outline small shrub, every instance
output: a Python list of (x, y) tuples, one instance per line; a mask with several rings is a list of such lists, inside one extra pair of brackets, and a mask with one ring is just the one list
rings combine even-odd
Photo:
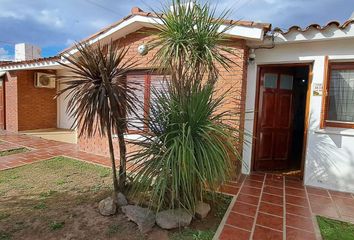
[(39, 203), (33, 207), (33, 208), (37, 210), (42, 209), (46, 209), (47, 207), (45, 203), (41, 202), (42, 203)]
[(44, 192), (40, 193), (40, 197), (43, 198), (47, 198), (51, 196), (57, 192), (53, 190), (49, 190), (48, 192)]
[(65, 222), (60, 222), (54, 221), (50, 223), (49, 226), (50, 230), (53, 231), (58, 230), (63, 228), (65, 224)]
[(11, 235), (10, 234), (3, 231), (0, 231), (0, 240), (10, 240), (11, 239)]
[(0, 215), (0, 220), (2, 220), (7, 218), (11, 215), (9, 213), (1, 212)]

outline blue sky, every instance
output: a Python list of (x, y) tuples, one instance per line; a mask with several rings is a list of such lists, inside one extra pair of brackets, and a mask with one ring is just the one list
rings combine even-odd
[[(137, 6), (145, 10), (156, 9), (169, 0), (63, 0), (0, 0), (0, 59), (12, 59), (14, 43), (25, 42), (41, 46), (43, 56), (50, 56), (54, 55), (74, 42), (82, 39), (96, 32), (107, 25), (129, 14), (132, 7)], [(354, 10), (354, 0), (221, 0), (217, 1), (211, 0), (211, 4), (217, 4), (219, 11), (230, 7), (232, 11), (230, 18), (237, 20), (251, 20), (272, 23), (273, 27), (287, 28), (293, 25), (306, 26), (312, 23), (325, 24), (331, 20), (338, 20), (342, 22), (349, 18)]]

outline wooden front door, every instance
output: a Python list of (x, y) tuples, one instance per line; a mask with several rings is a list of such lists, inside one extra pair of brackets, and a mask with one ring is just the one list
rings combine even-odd
[(292, 133), (293, 107), (293, 87), (294, 75), (291, 70), (291, 68), (281, 68), (277, 67), (273, 68), (269, 67), (270, 68), (262, 68), (260, 72), (260, 81), (258, 113), (255, 153), (254, 170), (258, 171), (275, 170), (279, 170), (287, 168), (291, 151)]
[(5, 127), (5, 106), (4, 101), (5, 103), (4, 98), (5, 100), (4, 95), (4, 81), (1, 77), (0, 79), (0, 128), (2, 131)]

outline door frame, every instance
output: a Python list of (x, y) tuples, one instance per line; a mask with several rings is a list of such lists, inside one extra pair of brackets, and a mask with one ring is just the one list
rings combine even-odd
[(307, 63), (295, 63), (273, 64), (262, 64), (257, 66), (256, 83), (256, 90), (255, 101), (254, 116), (252, 140), (251, 161), (251, 172), (253, 172), (255, 164), (256, 148), (255, 146), (256, 142), (256, 138), (258, 134), (258, 119), (260, 90), (261, 72), (261, 68), (272, 67), (308, 67), (309, 71), (308, 76), (308, 81), (306, 97), (306, 101), (304, 123), (304, 127), (303, 142), (301, 160), (301, 169), (300, 167), (301, 175), (302, 180), (304, 175), (304, 170), (306, 155), (307, 140), (310, 116), (309, 112), (310, 110), (311, 88), (312, 84), (313, 70), (313, 62), (309, 62)]

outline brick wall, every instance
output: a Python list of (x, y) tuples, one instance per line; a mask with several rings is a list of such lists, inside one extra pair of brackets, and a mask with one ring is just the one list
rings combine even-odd
[(18, 103), (18, 131), (40, 129), (52, 128), (56, 128), (57, 124), (57, 103), (55, 99), (53, 99), (56, 94), (56, 89), (38, 88), (34, 88), (34, 81), (35, 71), (29, 70), (24, 71), (19, 71), (15, 74), (17, 74)]
[(17, 111), (18, 101), (17, 94), (18, 96), (17, 87), (17, 77), (15, 73), (14, 72), (10, 72), (6, 74), (5, 81), (5, 129), (12, 132), (17, 132), (18, 130), (18, 113)]
[[(228, 47), (232, 48), (237, 54), (237, 56), (227, 54), (234, 62), (229, 71), (220, 68), (220, 72), (221, 76), (218, 82), (218, 88), (222, 90), (230, 90), (227, 96), (225, 108), (240, 113), (236, 122), (235, 125), (242, 129), (243, 125), (245, 102), (246, 87), (247, 57), (247, 48), (243, 40), (235, 40), (234, 42), (230, 43)], [(151, 67), (150, 62), (156, 50), (150, 51), (146, 56), (140, 56), (137, 52), (138, 46), (149, 41), (153, 37), (145, 35), (142, 30), (130, 34), (119, 40), (119, 43), (130, 48), (127, 55), (128, 58), (132, 57), (138, 61), (137, 69), (149, 68)], [(81, 150), (101, 155), (105, 155), (108, 156), (108, 148), (107, 139), (96, 136), (90, 139), (84, 136), (79, 138), (78, 143)], [(117, 151), (117, 146), (115, 143), (115, 148)], [(116, 157), (118, 157), (118, 153), (116, 153)]]

